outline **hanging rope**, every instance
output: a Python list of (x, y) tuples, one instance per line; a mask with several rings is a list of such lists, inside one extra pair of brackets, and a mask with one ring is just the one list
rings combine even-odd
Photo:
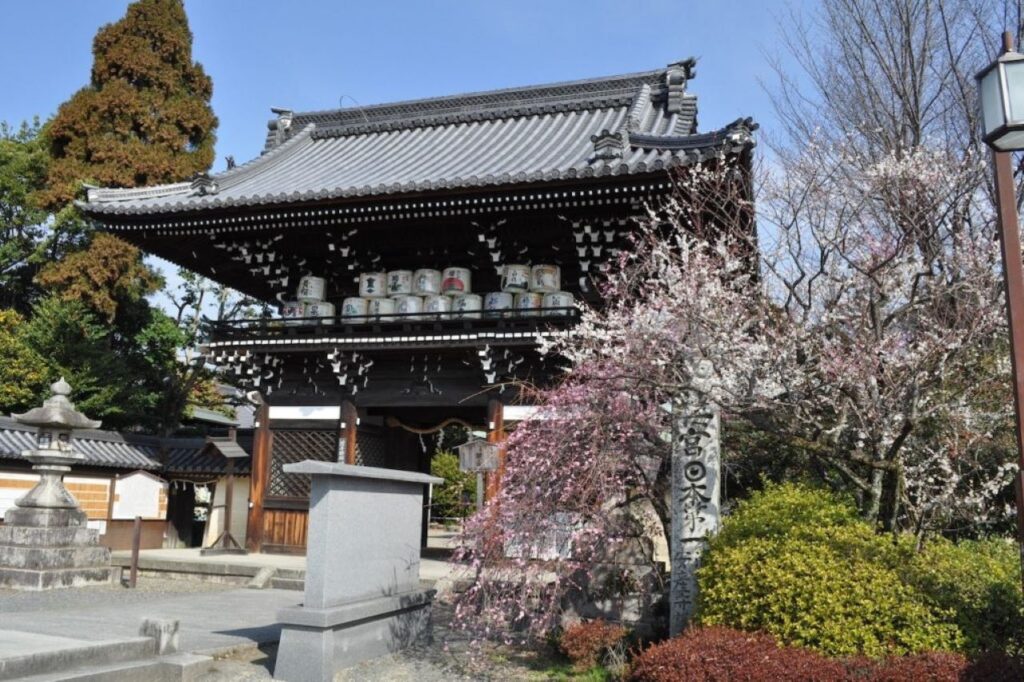
[(387, 426), (401, 428), (411, 433), (422, 435), (431, 434), (439, 432), (448, 426), (454, 424), (460, 425), (470, 430), (479, 429), (483, 427), (475, 426), (464, 420), (459, 418), (449, 418), (432, 427), (422, 428), (413, 427), (405, 424), (393, 416), (389, 416), (384, 419)]

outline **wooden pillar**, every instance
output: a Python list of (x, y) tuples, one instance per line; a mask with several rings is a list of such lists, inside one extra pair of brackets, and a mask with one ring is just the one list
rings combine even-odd
[(494, 472), (488, 472), (485, 478), (485, 500), (489, 500), (496, 496), (500, 486), (500, 480), (504, 473), (506, 452), (504, 446), (505, 438), (503, 402), (493, 398), (488, 401), (488, 433), (487, 438), (488, 442), (500, 444), (498, 470)]
[(263, 505), (269, 478), (269, 468), (272, 449), (272, 434), (270, 430), (269, 405), (262, 403), (257, 408), (255, 418), (256, 426), (251, 463), (249, 505), (245, 546), (247, 550), (254, 553), (261, 552), (263, 536)]
[(356, 406), (351, 400), (346, 399), (341, 402), (340, 410), (339, 439), (344, 455), (343, 463), (356, 465), (357, 446), (358, 414)]

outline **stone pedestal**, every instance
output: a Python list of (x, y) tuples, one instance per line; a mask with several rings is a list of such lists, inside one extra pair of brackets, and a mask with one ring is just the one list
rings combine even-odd
[(337, 670), (429, 638), (433, 590), (419, 590), (419, 562), (424, 484), (439, 484), (443, 480), (419, 473), (335, 463), (309, 461), (285, 466), (286, 472), (307, 474), (312, 476), (304, 604), (279, 612), (282, 631), (274, 675), (276, 679), (299, 682), (332, 679)]
[(98, 531), (86, 528), (85, 514), (77, 509), (53, 509), (21, 507), (8, 510), (5, 516), (5, 525), (0, 526), (0, 587), (28, 590), (41, 590), (108, 583), (112, 580), (109, 549), (98, 544)]

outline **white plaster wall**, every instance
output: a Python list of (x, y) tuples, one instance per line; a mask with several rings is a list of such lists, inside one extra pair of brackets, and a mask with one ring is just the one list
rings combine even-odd
[(130, 520), (140, 515), (143, 519), (163, 519), (167, 515), (160, 510), (161, 490), (166, 495), (168, 485), (166, 481), (160, 480), (139, 471), (119, 478), (116, 482), (112, 518), (120, 520)]

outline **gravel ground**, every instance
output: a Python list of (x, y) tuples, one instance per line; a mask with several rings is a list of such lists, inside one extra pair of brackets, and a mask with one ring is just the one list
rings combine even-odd
[[(377, 658), (338, 672), (334, 682), (409, 682), (518, 681), (540, 681), (554, 679), (545, 673), (551, 662), (550, 657), (540, 652), (503, 647), (491, 650), (484, 658), (482, 667), (471, 668), (467, 654), (469, 641), (459, 633), (452, 632), (448, 627), (452, 609), (444, 603), (434, 603), (433, 643), (413, 647), (392, 655)], [(199, 678), (199, 682), (213, 682), (270, 680), (276, 654), (276, 644), (257, 650), (252, 649), (238, 651), (218, 661), (206, 676)]]
[(98, 601), (108, 604), (114, 602), (127, 604), (184, 594), (234, 589), (239, 586), (211, 582), (184, 580), (172, 580), (139, 576), (135, 589), (130, 589), (117, 584), (85, 587), (73, 589), (40, 591), (35, 592), (0, 589), (0, 622), (3, 614), (44, 610), (69, 609), (92, 606)]

